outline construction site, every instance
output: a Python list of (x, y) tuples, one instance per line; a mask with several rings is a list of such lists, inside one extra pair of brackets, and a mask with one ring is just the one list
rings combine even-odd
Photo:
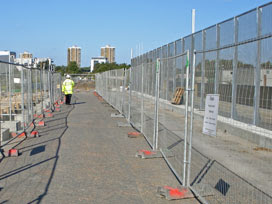
[(66, 104), (63, 89), (65, 77), (52, 69), (36, 68), (19, 64), (0, 61), (0, 114), (1, 118), (0, 163), (0, 203), (181, 203), (188, 204), (195, 203), (268, 204), (272, 203), (272, 57), (272, 31), (271, 22), (272, 4), (271, 2), (239, 15), (139, 55), (131, 55), (131, 68), (111, 70), (81, 77), (75, 74), (68, 75), (75, 83), (73, 90), (71, 105)]

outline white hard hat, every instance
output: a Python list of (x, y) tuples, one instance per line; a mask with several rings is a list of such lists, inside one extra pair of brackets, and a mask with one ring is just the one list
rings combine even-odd
[(68, 74), (67, 73), (66, 78), (70, 78), (72, 77)]

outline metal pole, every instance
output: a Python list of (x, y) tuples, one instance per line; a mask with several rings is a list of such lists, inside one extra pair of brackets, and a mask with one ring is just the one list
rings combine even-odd
[(186, 98), (185, 109), (185, 124), (184, 141), (184, 157), (183, 180), (183, 186), (187, 187), (188, 186), (186, 177), (187, 161), (187, 143), (188, 125), (188, 110), (189, 92), (189, 50), (187, 50), (186, 61), (186, 87), (185, 94)]
[(193, 129), (194, 111), (194, 91), (195, 73), (195, 72), (196, 54), (194, 50), (193, 59), (192, 73), (191, 90), (191, 103), (190, 112), (190, 131), (189, 140), (188, 159), (187, 177), (187, 185), (190, 185), (190, 181), (191, 163), (191, 157), (192, 141)]
[(192, 9), (192, 33), (195, 33), (195, 9)]

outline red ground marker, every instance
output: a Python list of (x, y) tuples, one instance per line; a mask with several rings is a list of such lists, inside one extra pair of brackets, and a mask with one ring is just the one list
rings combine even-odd
[(56, 108), (55, 110), (56, 112), (60, 112), (60, 108)]

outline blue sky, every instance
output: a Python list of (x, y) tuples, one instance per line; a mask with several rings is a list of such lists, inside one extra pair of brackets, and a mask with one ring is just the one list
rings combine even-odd
[(82, 49), (82, 66), (90, 66), (90, 61), (91, 57), (100, 56), (100, 47), (110, 44), (116, 48), (116, 59), (117, 63), (130, 63), (130, 51), (132, 47), (135, 52), (137, 45), (142, 44), (144, 52), (148, 51), (183, 37), (191, 33), (191, 9), (196, 8), (196, 31), (200, 30), (266, 3), (270, 1), (266, 0), (105, 0), (101, 1), (95, 0), (13, 0), (11, 1), (1, 0), (0, 15), (1, 20), (0, 50), (7, 50), (16, 51), (17, 55), (25, 50), (33, 53), (34, 57), (52, 57), (57, 65), (66, 65), (67, 59), (67, 48), (73, 45), (79, 45)]

